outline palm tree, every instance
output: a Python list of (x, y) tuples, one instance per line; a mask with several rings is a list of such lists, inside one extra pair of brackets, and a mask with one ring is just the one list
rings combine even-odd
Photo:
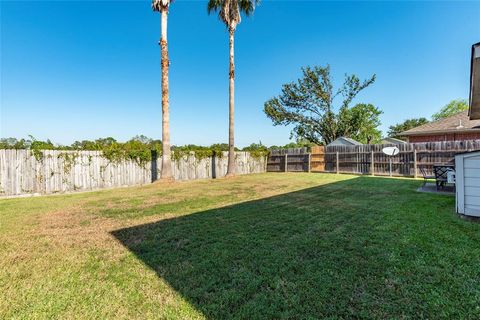
[(168, 76), (169, 70), (169, 64), (167, 40), (167, 21), (169, 6), (173, 0), (152, 0), (152, 9), (161, 13), (161, 39), (159, 43), (161, 50), (161, 78), (162, 100), (162, 161), (161, 180), (172, 180), (171, 154), (170, 145), (169, 111), (169, 80)]
[(229, 47), (230, 51), (229, 74), (229, 143), (227, 177), (235, 175), (235, 164), (234, 141), (234, 35), (236, 27), (241, 21), (241, 13), (243, 13), (247, 16), (251, 15), (254, 11), (260, 0), (209, 0), (207, 8), (209, 14), (213, 12), (217, 13), (218, 12), (220, 20), (225, 23), (229, 33)]

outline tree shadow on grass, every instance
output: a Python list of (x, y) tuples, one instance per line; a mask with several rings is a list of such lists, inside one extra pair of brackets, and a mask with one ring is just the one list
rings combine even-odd
[[(401, 245), (398, 238), (402, 233), (401, 227), (409, 217), (408, 211), (403, 217), (394, 210), (408, 210), (408, 202), (429, 195), (414, 193), (417, 182), (361, 177), (271, 197), (114, 231), (113, 235), (140, 259), (187, 299), (192, 305), (209, 319), (238, 318), (248, 319), (263, 318), (313, 318), (330, 316), (339, 317), (386, 317), (416, 314), (423, 310), (422, 304), (404, 292), (410, 288), (399, 287), (399, 281), (403, 281), (402, 274), (392, 253), (403, 253), (405, 259), (415, 259), (415, 251)], [(380, 207), (379, 202), (389, 202)]]

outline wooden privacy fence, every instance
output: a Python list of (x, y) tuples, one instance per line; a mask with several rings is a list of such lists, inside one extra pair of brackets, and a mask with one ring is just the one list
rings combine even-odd
[(407, 176), (414, 177), (421, 176), (422, 171), (431, 174), (433, 165), (452, 162), (455, 154), (468, 151), (480, 150), (480, 140), (469, 140), (467, 141), (455, 141), (422, 143), (395, 145), (400, 150), (399, 154), (390, 158), (382, 152), (383, 147), (395, 146), (391, 144), (383, 145), (376, 145), (312, 147), (310, 156), (303, 153), (303, 159), (306, 163), (301, 166), (297, 163), (297, 167), (303, 170), (290, 170), (290, 166), (285, 167), (284, 162), (292, 157), (289, 150), (284, 150), (282, 154), (274, 151), (268, 160), (267, 171), (277, 172), (288, 171), (312, 171), (380, 175), (390, 175), (390, 159), (392, 163), (392, 176)]
[(310, 167), (311, 171), (315, 171), (320, 172), (325, 171), (325, 147), (323, 146), (315, 146), (311, 148), (311, 150)]
[[(41, 151), (41, 156), (35, 157), (31, 150), (10, 150), (0, 149), (0, 196), (4, 196), (28, 194), (48, 194), (136, 185), (148, 184), (160, 177), (161, 169), (161, 159), (154, 158), (149, 162), (140, 164), (132, 160), (127, 160), (112, 162), (105, 158), (100, 151), (67, 151), (47, 150)], [(226, 174), (227, 166), (227, 153), (225, 152), (222, 157), (209, 157), (197, 160), (193, 153), (171, 162), (175, 180), (189, 180), (221, 177)], [(236, 174), (244, 174), (266, 172), (266, 159), (254, 157), (247, 152), (236, 152)]]
[(290, 148), (292, 149), (272, 150), (267, 163), (267, 172), (306, 172), (310, 171), (309, 164), (310, 166), (310, 154), (307, 148)]

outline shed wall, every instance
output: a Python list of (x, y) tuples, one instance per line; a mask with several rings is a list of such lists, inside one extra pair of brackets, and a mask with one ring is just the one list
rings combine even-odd
[(465, 157), (464, 162), (464, 193), (465, 213), (468, 214), (480, 215), (480, 155), (476, 155), (478, 156)]

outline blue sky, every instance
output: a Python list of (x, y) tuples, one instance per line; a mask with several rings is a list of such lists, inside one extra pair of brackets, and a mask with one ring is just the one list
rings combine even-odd
[[(385, 132), (390, 125), (411, 117), (430, 116), (451, 99), (468, 97), (470, 45), (480, 40), (480, 2), (385, 2), (263, 1), (252, 17), (243, 19), (236, 32), (236, 143), (241, 147), (260, 140), (267, 145), (288, 143), (290, 128), (274, 127), (263, 113), (263, 102), (279, 93), (282, 84), (298, 79), (301, 66), (330, 64), (336, 85), (341, 84), (345, 73), (354, 73), (363, 78), (377, 73), (377, 82), (358, 96), (355, 102), (372, 103), (383, 110), (381, 129)], [(1, 80), (0, 137), (26, 137), (30, 134), (39, 139), (49, 138), (58, 143), (70, 143), (77, 140), (111, 136), (123, 141), (139, 133), (156, 138), (161, 137), (160, 71), (159, 62), (159, 15), (151, 11), (149, 1), (33, 1), (2, 1), (0, 9), (1, 31)], [(172, 143), (178, 145), (192, 143), (205, 145), (227, 141), (228, 99), (228, 41), (227, 32), (216, 16), (207, 16), (206, 1), (177, 1), (170, 7), (169, 30)]]

